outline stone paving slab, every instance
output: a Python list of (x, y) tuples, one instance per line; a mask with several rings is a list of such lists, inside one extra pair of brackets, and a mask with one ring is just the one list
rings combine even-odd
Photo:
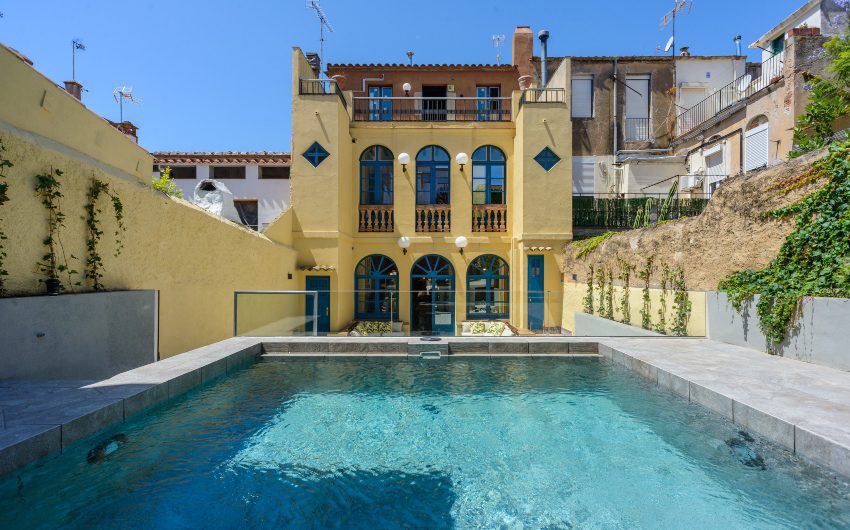
[(767, 438), (810, 460), (826, 466), (846, 476), (850, 476), (850, 372), (762, 353), (758, 351), (705, 339), (599, 338), (599, 350), (601, 354), (668, 389), (721, 414), (734, 422)]

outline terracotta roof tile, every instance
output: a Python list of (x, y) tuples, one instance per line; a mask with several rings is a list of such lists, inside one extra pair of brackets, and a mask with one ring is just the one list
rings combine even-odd
[(326, 64), (327, 70), (336, 69), (396, 69), (419, 70), (432, 70), (436, 69), (451, 70), (494, 70), (513, 71), (517, 69), (514, 65), (506, 64), (499, 65), (493, 64), (411, 64), (398, 63), (371, 64)]
[(228, 151), (226, 152), (153, 152), (154, 164), (207, 164), (211, 163), (228, 164), (266, 164), (291, 165), (291, 153), (279, 152), (238, 152)]

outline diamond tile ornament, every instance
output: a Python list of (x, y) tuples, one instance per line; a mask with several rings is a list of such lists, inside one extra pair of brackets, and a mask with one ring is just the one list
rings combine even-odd
[(539, 163), (547, 172), (559, 162), (562, 159), (547, 146), (539, 153), (533, 159)]
[(317, 142), (315, 142), (302, 154), (314, 167), (318, 167), (330, 154)]

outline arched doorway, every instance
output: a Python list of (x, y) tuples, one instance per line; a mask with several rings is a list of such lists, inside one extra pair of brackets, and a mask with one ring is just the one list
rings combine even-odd
[(474, 320), (509, 320), (509, 268), (505, 260), (495, 255), (486, 254), (477, 257), (470, 264), (467, 271), (467, 319)]
[(398, 270), (393, 260), (385, 255), (374, 254), (365, 257), (360, 261), (355, 269), (355, 318), (359, 320), (384, 320), (391, 321), (398, 317)]
[(455, 331), (454, 317), (455, 309), (455, 301), (454, 284), (455, 280), (453, 267), (447, 259), (438, 255), (427, 255), (418, 259), (414, 264), (411, 270), (411, 335), (454, 335)]

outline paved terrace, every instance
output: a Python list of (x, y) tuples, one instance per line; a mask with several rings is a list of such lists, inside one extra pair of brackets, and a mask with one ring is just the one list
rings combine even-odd
[(566, 338), (544, 337), (483, 339), (477, 338), (447, 338), (435, 343), (411, 338), (239, 338), (229, 339), (100, 381), (0, 381), (0, 474), (11, 472), (41, 457), (62, 451), (64, 447), (110, 426), (128, 421), (132, 416), (203, 383), (244, 366), (259, 357), (331, 359), (342, 356), (407, 356), (435, 350), (449, 356), (502, 356), (603, 355), (689, 400), (714, 410), (742, 426), (808, 458), (850, 477), (850, 372), (764, 354), (756, 351), (703, 339), (671, 338)]

